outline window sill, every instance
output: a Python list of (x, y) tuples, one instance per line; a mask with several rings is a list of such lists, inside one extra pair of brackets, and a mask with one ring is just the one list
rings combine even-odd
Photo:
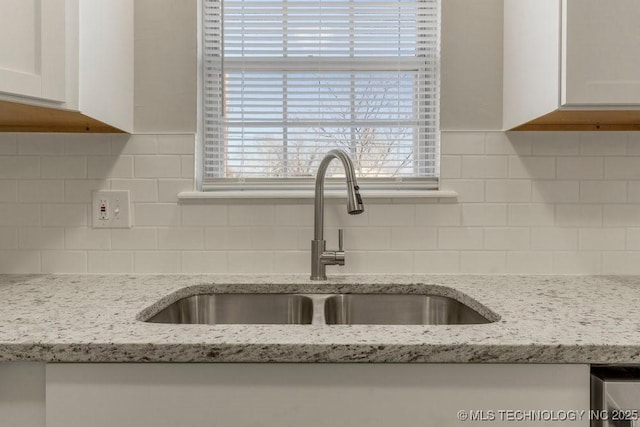
[[(179, 193), (177, 198), (181, 201), (240, 199), (314, 199), (314, 190), (275, 190), (243, 190), (209, 191), (205, 192), (195, 191), (188, 191)], [(458, 193), (451, 190), (371, 190), (365, 191), (361, 190), (362, 197), (365, 201), (375, 199), (423, 199), (446, 198), (457, 198)], [(343, 199), (346, 195), (345, 190), (325, 190), (325, 198), (330, 199)]]

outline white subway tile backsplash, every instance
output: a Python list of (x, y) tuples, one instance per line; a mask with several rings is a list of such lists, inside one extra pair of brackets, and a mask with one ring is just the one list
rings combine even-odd
[(218, 274), (227, 272), (227, 255), (225, 251), (184, 251), (181, 253), (182, 267), (182, 273), (193, 274)]
[[(229, 208), (225, 205), (213, 205), (191, 204), (186, 204), (182, 206), (182, 225), (187, 226), (216, 226), (227, 225), (230, 213)], [(167, 206), (171, 206), (168, 203)]]
[(549, 226), (553, 225), (555, 221), (554, 206), (550, 204), (541, 204), (510, 204), (508, 207), (508, 224), (511, 226)]
[(204, 228), (194, 227), (176, 227), (168, 228), (162, 227), (158, 229), (158, 249), (180, 249), (184, 250), (191, 249), (204, 249), (205, 245), (204, 246), (205, 239)]
[[(408, 205), (372, 205), (368, 212), (369, 224), (371, 226), (401, 226), (412, 227), (415, 223), (415, 206), (410, 204)], [(357, 221), (359, 215), (353, 218)]]
[(535, 156), (574, 156), (580, 154), (580, 134), (576, 132), (539, 132), (533, 134), (532, 153)]
[(602, 274), (601, 252), (572, 252), (553, 252), (553, 262), (552, 273), (557, 274)]
[(626, 244), (625, 248), (630, 251), (640, 251), (640, 227), (636, 228), (632, 227), (626, 229), (626, 233), (625, 236), (626, 240)]
[[(611, 250), (624, 250), (626, 246), (627, 230), (623, 228), (584, 228), (579, 230), (579, 249), (584, 251)], [(638, 249), (640, 249), (640, 240), (638, 240)], [(637, 238), (640, 238), (640, 234), (638, 234)]]
[(0, 179), (36, 179), (40, 178), (41, 168), (41, 158), (37, 156), (0, 156)]
[(460, 203), (482, 202), (485, 201), (485, 182), (482, 180), (476, 180), (470, 179), (466, 180), (460, 179), (448, 179), (446, 180), (441, 180), (440, 187), (443, 190), (451, 190), (456, 191), (458, 195), (457, 200)]
[(63, 136), (64, 144), (64, 152), (68, 155), (109, 155), (111, 151), (110, 146), (110, 136), (106, 134), (86, 135), (88, 134), (71, 134)]
[(461, 178), (461, 156), (453, 155), (441, 155), (440, 160), (440, 178), (443, 179), (457, 178)]
[(251, 248), (257, 250), (294, 250), (298, 248), (298, 229), (294, 227), (251, 227)]
[[(252, 205), (246, 204), (248, 205), (232, 205), (228, 206), (228, 215), (229, 225), (236, 226), (267, 226), (275, 224), (275, 206), (266, 204)], [(329, 206), (325, 206), (325, 209), (328, 210)]]
[(251, 249), (251, 228), (247, 227), (210, 227), (205, 229), (205, 245), (206, 249), (217, 250), (246, 250)]
[(485, 140), (485, 153), (491, 155), (531, 155), (531, 133), (513, 133), (509, 134), (501, 132), (487, 132)]
[(460, 273), (477, 274), (497, 274), (506, 270), (506, 253), (501, 251), (464, 251), (460, 253)]
[(109, 229), (97, 229), (86, 227), (70, 227), (65, 229), (64, 239), (65, 241), (65, 248), (76, 250), (82, 249), (87, 250), (91, 249), (100, 250), (109, 250), (111, 247), (111, 234)]
[(14, 133), (6, 133), (2, 132), (4, 133), (0, 133), (0, 155), (5, 154), (17, 154), (18, 150), (17, 149), (18, 134)]
[(635, 275), (640, 274), (640, 252), (622, 252), (618, 251), (616, 252), (604, 252), (602, 255), (602, 274), (612, 274)]
[(42, 164), (42, 178), (51, 179), (87, 179), (87, 158), (83, 156), (44, 156), (41, 158)]
[(189, 178), (193, 179), (195, 175), (195, 157), (192, 155), (181, 155), (181, 178)]
[(71, 227), (76, 226), (88, 226), (88, 204), (71, 204), (73, 203), (64, 204), (58, 203), (60, 204), (44, 204), (41, 206), (42, 224), (44, 226), (67, 226)]
[(275, 221), (276, 225), (295, 226), (313, 226), (314, 207), (312, 203), (302, 205), (294, 204), (280, 204), (275, 206)]
[(506, 272), (513, 274), (547, 274), (552, 270), (553, 262), (552, 253), (540, 251), (511, 251), (507, 253), (507, 267)]
[(14, 227), (0, 227), (0, 250), (12, 249), (16, 249), (19, 247), (18, 238), (18, 229)]
[(441, 137), (441, 154), (446, 155), (461, 155), (484, 154), (485, 150), (485, 135), (481, 133), (469, 132), (444, 132)]
[(111, 245), (112, 249), (117, 250), (127, 249), (128, 250), (152, 250), (158, 248), (157, 228), (151, 228), (135, 227), (130, 229), (111, 229)]
[(391, 248), (395, 250), (418, 250), (435, 249), (437, 246), (437, 229), (434, 227), (393, 227), (391, 230)]
[(580, 183), (576, 181), (545, 180), (543, 181), (532, 181), (532, 201), (538, 203), (577, 203), (580, 199)]
[(164, 274), (181, 273), (181, 253), (178, 251), (135, 251), (134, 256), (134, 272), (144, 274)]
[(3, 226), (36, 226), (41, 225), (40, 215), (41, 213), (41, 209), (39, 204), (27, 204), (7, 203), (5, 204), (0, 204), (0, 224)]
[(553, 250), (557, 251), (568, 250), (577, 250), (578, 246), (578, 230), (569, 228), (531, 228), (531, 249), (536, 250)]
[(530, 229), (523, 227), (504, 227), (500, 228), (484, 228), (484, 249), (489, 250), (526, 250), (530, 248)]
[(507, 225), (507, 204), (491, 203), (483, 204), (485, 203), (471, 203), (462, 205), (462, 209), (461, 222), (463, 226), (502, 226)]
[[(181, 206), (176, 204), (168, 203), (133, 203), (133, 221), (134, 226), (179, 226), (181, 223)], [(184, 225), (206, 225), (204, 224), (189, 224), (185, 223)]]
[(133, 178), (133, 156), (119, 155), (121, 156), (88, 156), (87, 159), (88, 178), (93, 179), (124, 178)]
[(537, 157), (531, 156), (527, 157), (513, 156), (509, 156), (509, 178), (530, 179), (554, 179), (556, 176), (556, 157)]
[[(640, 274), (640, 167), (640, 138), (635, 133), (529, 132), (442, 132), (441, 189), (458, 191), (458, 199), (391, 199), (368, 202), (363, 188), (366, 210), (363, 215), (347, 215), (343, 200), (328, 199), (325, 208), (325, 236), (328, 248), (337, 247), (337, 228), (345, 228), (346, 267), (328, 267), (328, 273), (391, 273)], [(309, 273), (309, 243), (313, 235), (313, 205), (310, 200), (214, 202), (178, 202), (177, 193), (194, 188), (194, 135), (98, 135), (0, 134), (0, 272), (181, 273)], [(90, 228), (90, 192), (99, 189), (122, 189), (131, 191), (133, 228), (105, 230)]]
[(438, 230), (438, 248), (444, 250), (463, 250), (482, 249), (483, 243), (483, 229), (479, 228), (457, 227), (440, 227)]
[(413, 272), (413, 252), (407, 251), (381, 251), (380, 252), (372, 251), (367, 253), (367, 272), (371, 274), (381, 274), (394, 273), (409, 274)]
[(603, 223), (603, 212), (602, 205), (596, 204), (563, 204), (561, 205), (556, 205), (556, 225), (563, 227), (575, 226), (582, 227), (600, 227)]
[(445, 203), (441, 204), (424, 204), (416, 205), (415, 210), (415, 224), (418, 226), (455, 226), (461, 224), (461, 205), (456, 203)]
[(608, 204), (603, 207), (604, 213), (603, 226), (623, 227), (624, 226), (640, 226), (640, 204)]
[(96, 274), (113, 274), (134, 273), (134, 263), (133, 252), (129, 251), (88, 251), (88, 272)]
[(0, 270), (5, 274), (16, 274), (40, 272), (42, 271), (41, 256), (41, 251), (37, 250), (0, 250)]
[(178, 203), (178, 193), (185, 191), (194, 191), (194, 184), (193, 179), (160, 179), (157, 183), (158, 201), (163, 202), (171, 202)]
[(627, 136), (627, 132), (608, 132), (604, 133), (598, 132), (584, 132), (580, 134), (581, 142), (581, 155), (594, 155), (607, 156), (622, 155), (626, 154)]
[[(64, 201), (74, 203), (92, 203), (92, 192), (99, 190), (109, 189), (109, 182), (105, 180), (64, 180)], [(46, 200), (52, 202), (55, 200)], [(62, 199), (59, 197), (58, 201)]]
[(604, 157), (557, 157), (557, 179), (574, 179), (578, 180), (601, 179), (604, 177)]
[(462, 156), (461, 165), (461, 178), (468, 178), (481, 179), (486, 178), (507, 178), (508, 174), (509, 156), (480, 156), (470, 155), (468, 156)]
[(150, 156), (144, 155), (140, 155), (134, 157), (134, 176), (138, 178), (181, 178), (181, 158), (177, 155), (156, 155)]
[(155, 135), (132, 135), (128, 136), (117, 136), (112, 138), (111, 143), (111, 153), (114, 155), (122, 155), (126, 154), (135, 155), (140, 155), (157, 154), (158, 150), (158, 137)]
[(64, 228), (50, 227), (21, 227), (18, 232), (19, 238), (19, 245), (21, 249), (64, 249), (65, 245), (65, 233)]
[(628, 194), (626, 181), (582, 181), (580, 184), (580, 201), (588, 203), (623, 203), (627, 201)]
[(227, 257), (228, 261), (227, 270), (230, 273), (248, 273), (272, 273), (274, 268), (274, 251), (263, 251), (257, 252), (243, 251), (241, 252), (228, 252)]
[(487, 202), (502, 202), (517, 203), (530, 202), (532, 198), (532, 181), (520, 179), (516, 180), (507, 179), (505, 180), (487, 180), (485, 185), (486, 199)]
[(53, 251), (47, 250), (42, 252), (42, 264), (41, 271), (44, 273), (87, 273), (87, 253), (83, 251)]
[(195, 139), (194, 135), (190, 135), (162, 135), (158, 136), (158, 154), (179, 154), (192, 155), (195, 151)]
[(413, 268), (415, 273), (430, 274), (448, 274), (459, 273), (460, 269), (460, 254), (456, 251), (422, 251), (418, 252), (414, 252)]
[[(364, 227), (360, 228), (350, 228), (344, 231), (344, 245), (347, 250), (365, 250), (370, 251), (383, 250), (387, 250), (391, 248), (391, 229), (386, 227)], [(336, 237), (338, 233), (336, 229), (325, 229), (325, 239), (329, 242)], [(337, 246), (337, 244), (331, 243), (330, 247)]]
[(640, 179), (640, 157), (604, 157), (604, 179), (622, 179), (635, 180)]
[[(2, 180), (0, 183), (0, 202), (17, 202), (19, 193), (19, 181), (13, 180)], [(21, 183), (24, 181), (20, 181), (20, 185)], [(29, 182), (28, 180), (23, 182)]]
[(165, 200), (159, 200), (158, 180), (154, 179), (111, 179), (111, 190), (129, 190), (131, 202), (148, 202), (167, 201)]
[(64, 153), (64, 138), (66, 135), (42, 133), (23, 133), (18, 136), (18, 154), (33, 154), (37, 155), (54, 154), (60, 154)]
[[(279, 251), (274, 253), (273, 262), (273, 272), (277, 274), (288, 273), (298, 273), (302, 274), (304, 273), (308, 274), (310, 269), (310, 257), (308, 252), (302, 251)], [(338, 274), (342, 273), (340, 267), (337, 267), (337, 272)]]

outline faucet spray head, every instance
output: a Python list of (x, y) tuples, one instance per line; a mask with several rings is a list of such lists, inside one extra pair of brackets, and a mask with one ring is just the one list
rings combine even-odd
[(364, 205), (361, 196), (359, 192), (359, 186), (350, 182), (348, 186), (347, 206), (347, 210), (350, 215), (355, 215), (364, 213)]

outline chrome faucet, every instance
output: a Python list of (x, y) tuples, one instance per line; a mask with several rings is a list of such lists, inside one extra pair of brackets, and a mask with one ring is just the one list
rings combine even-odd
[(340, 160), (345, 170), (347, 189), (347, 212), (352, 215), (364, 213), (364, 206), (360, 195), (352, 160), (344, 150), (334, 149), (328, 152), (321, 162), (317, 172), (315, 184), (314, 225), (314, 238), (311, 243), (311, 280), (326, 280), (326, 265), (345, 265), (345, 255), (343, 249), (343, 230), (339, 229), (339, 249), (335, 251), (326, 251), (326, 242), (323, 237), (324, 219), (324, 182), (327, 169), (331, 161), (335, 158)]

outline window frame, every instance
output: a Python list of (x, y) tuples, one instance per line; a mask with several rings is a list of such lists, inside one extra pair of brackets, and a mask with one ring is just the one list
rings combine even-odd
[[(197, 44), (198, 76), (198, 89), (197, 128), (195, 166), (196, 175), (195, 182), (197, 192), (221, 192), (236, 197), (244, 192), (266, 192), (273, 191), (281, 194), (288, 191), (294, 193), (307, 192), (313, 194), (315, 177), (303, 178), (205, 178), (204, 164), (205, 160), (204, 107), (205, 100), (204, 91), (204, 29), (203, 20), (205, 0), (198, 0)], [(435, 68), (437, 81), (436, 94), (435, 142), (433, 158), (435, 162), (435, 177), (422, 177), (418, 176), (381, 178), (359, 177), (359, 183), (364, 193), (368, 190), (372, 190), (379, 194), (393, 195), (396, 191), (401, 198), (403, 192), (410, 192), (414, 194), (418, 191), (427, 191), (434, 194), (424, 196), (429, 197), (438, 197), (440, 182), (440, 160), (441, 138), (440, 121), (441, 61), (440, 51), (441, 45), (442, 23), (441, 17), (442, 7), (442, 0), (434, 0), (438, 2), (437, 13), (438, 39), (437, 48), (437, 64)], [(326, 178), (328, 191), (343, 189), (344, 184), (342, 179), (336, 178)], [(443, 197), (452, 197), (448, 191), (441, 191)]]

